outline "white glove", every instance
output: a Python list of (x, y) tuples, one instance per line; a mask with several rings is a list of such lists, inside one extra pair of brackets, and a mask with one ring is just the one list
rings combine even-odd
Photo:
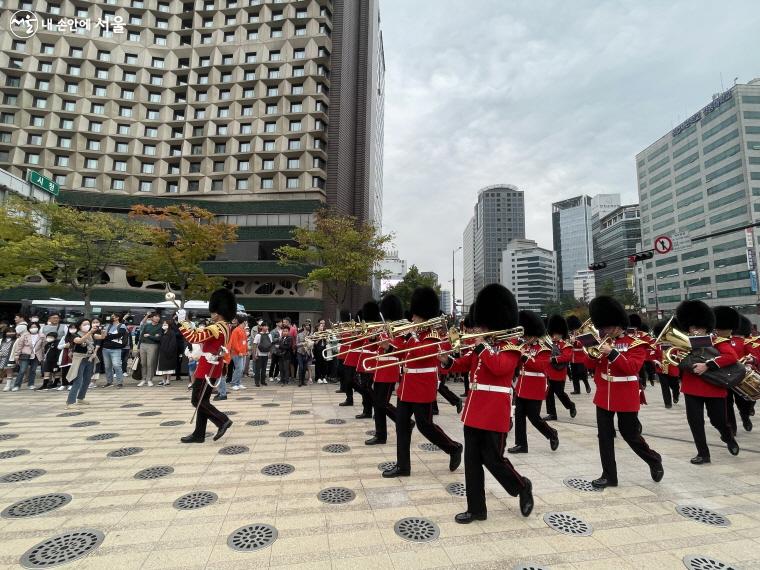
[(179, 323), (186, 321), (187, 314), (186, 310), (183, 309), (179, 309), (176, 314)]

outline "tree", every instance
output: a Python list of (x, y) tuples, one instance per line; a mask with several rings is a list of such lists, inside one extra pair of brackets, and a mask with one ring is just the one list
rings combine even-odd
[(35, 214), (31, 203), (15, 198), (11, 198), (0, 207), (0, 289), (6, 289), (23, 284), (28, 276), (52, 269), (53, 263), (49, 253), (49, 239), (42, 233), (44, 226)]
[(163, 282), (178, 291), (179, 303), (182, 307), (187, 299), (205, 297), (222, 284), (224, 278), (205, 275), (201, 263), (221, 253), (227, 244), (237, 240), (236, 226), (216, 220), (212, 213), (202, 208), (186, 205), (176, 205), (159, 208), (136, 204), (130, 211), (130, 219), (150, 222), (146, 230), (146, 247), (139, 250), (129, 263), (129, 269), (138, 279)]
[(541, 312), (546, 315), (559, 314), (566, 317), (572, 315), (576, 315), (582, 320), (587, 319), (588, 310), (587, 303), (583, 300), (576, 299), (571, 293), (563, 293), (557, 300), (547, 303), (542, 307)]
[(321, 286), (326, 294), (336, 305), (339, 312), (352, 286), (369, 284), (373, 277), (381, 277), (385, 274), (377, 268), (379, 263), (385, 256), (384, 246), (391, 241), (392, 235), (382, 235), (375, 226), (358, 221), (355, 217), (340, 214), (323, 209), (316, 212), (314, 228), (296, 228), (293, 232), (294, 245), (285, 245), (278, 248), (275, 252), (281, 264), (313, 267), (302, 281), (310, 290)]
[(411, 297), (414, 290), (419, 287), (433, 287), (440, 296), (440, 287), (435, 278), (431, 276), (421, 275), (416, 265), (412, 265), (407, 272), (401, 281), (384, 291), (383, 295), (391, 294), (395, 295), (401, 300), (404, 310), (408, 310), (410, 306)]

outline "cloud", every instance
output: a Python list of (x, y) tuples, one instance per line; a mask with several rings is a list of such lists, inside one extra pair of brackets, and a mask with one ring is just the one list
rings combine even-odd
[[(760, 42), (749, 15), (757, 11), (752, 0), (733, 2), (731, 10), (715, 9), (715, 3), (703, 1), (653, 2), (576, 0), (572, 2), (479, 0), (464, 3), (454, 0), (380, 0), (387, 66), (385, 123), (384, 230), (395, 232), (400, 255), (423, 270), (437, 271), (445, 287), (451, 278), (451, 251), (461, 244), (463, 231), (471, 215), (479, 188), (496, 183), (513, 183), (526, 192), (526, 235), (551, 249), (551, 202), (583, 193), (621, 192), (623, 202), (637, 202), (634, 155), (709, 101), (711, 94), (720, 90), (720, 72), (726, 85), (737, 75), (744, 83), (760, 73), (753, 58)], [(461, 259), (457, 258), (457, 288), (461, 291)]]

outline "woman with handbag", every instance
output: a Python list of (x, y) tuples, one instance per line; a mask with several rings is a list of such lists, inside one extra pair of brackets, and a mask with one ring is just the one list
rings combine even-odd
[(69, 335), (72, 357), (72, 362), (69, 377), (73, 377), (73, 383), (67, 399), (67, 408), (71, 407), (76, 403), (80, 405), (89, 404), (85, 399), (95, 365), (98, 361), (96, 353), (97, 348), (90, 319), (80, 319), (76, 324), (77, 332)]
[(76, 324), (70, 324), (68, 327), (68, 333), (61, 338), (58, 345), (59, 351), (59, 367), (61, 371), (61, 383), (56, 388), (59, 392), (71, 388), (71, 380), (68, 375), (71, 369), (72, 357), (72, 338), (77, 332)]
[(13, 360), (18, 363), (18, 373), (12, 391), (18, 391), (27, 372), (28, 372), (28, 389), (35, 390), (35, 379), (37, 369), (44, 357), (44, 338), (39, 331), (39, 323), (31, 323), (27, 329), (25, 325), (17, 325), (16, 331), (19, 336), (18, 341), (14, 346), (13, 355)]
[(12, 383), (12, 379), (15, 362), (13, 359), (13, 347), (17, 339), (15, 329), (7, 325), (3, 325), (0, 334), (0, 379), (5, 379), (5, 385), (2, 391), (10, 391)]

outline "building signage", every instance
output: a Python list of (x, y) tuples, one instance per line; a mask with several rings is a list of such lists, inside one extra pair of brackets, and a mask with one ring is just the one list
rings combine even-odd
[(711, 113), (724, 103), (728, 101), (732, 98), (732, 91), (728, 90), (717, 97), (702, 109), (672, 130), (672, 136), (674, 137), (678, 135), (686, 129)]
[(54, 196), (58, 196), (60, 191), (60, 187), (57, 183), (50, 179), (33, 170), (27, 170), (27, 180), (30, 184), (39, 188), (49, 193)]

